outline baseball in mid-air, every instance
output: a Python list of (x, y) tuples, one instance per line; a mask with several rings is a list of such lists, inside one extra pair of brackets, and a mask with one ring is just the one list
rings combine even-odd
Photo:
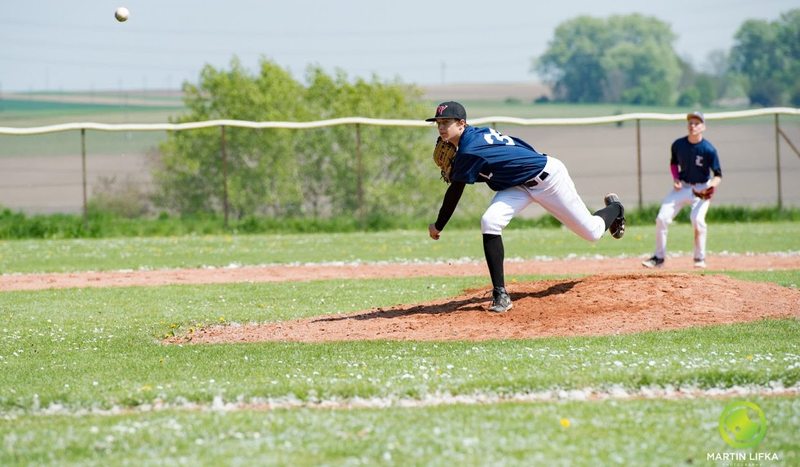
[(115, 14), (114, 14), (116, 19), (120, 22), (124, 22), (128, 19), (129, 15), (129, 10), (124, 7), (120, 7), (116, 9)]

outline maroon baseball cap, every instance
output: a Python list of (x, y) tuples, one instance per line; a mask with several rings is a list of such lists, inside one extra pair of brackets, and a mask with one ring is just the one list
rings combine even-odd
[(442, 103), (437, 106), (435, 116), (425, 120), (428, 122), (433, 122), (439, 119), (449, 119), (466, 120), (467, 116), (466, 111), (460, 103), (452, 101), (448, 101)]

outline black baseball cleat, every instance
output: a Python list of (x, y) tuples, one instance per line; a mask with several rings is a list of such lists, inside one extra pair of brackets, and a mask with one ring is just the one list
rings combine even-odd
[(505, 312), (509, 310), (513, 307), (510, 297), (506, 291), (504, 287), (498, 287), (493, 290), (493, 299), (491, 307), (490, 306), (489, 311), (497, 313), (501, 313)]
[(625, 226), (624, 207), (621, 202), (619, 196), (615, 193), (608, 193), (604, 198), (605, 205), (608, 206), (615, 203), (619, 205), (620, 211), (619, 215), (613, 220), (608, 229), (612, 237), (619, 239), (623, 237), (625, 232)]
[(642, 265), (647, 268), (658, 268), (663, 267), (664, 263), (664, 258), (660, 258), (654, 255), (650, 258), (642, 262)]

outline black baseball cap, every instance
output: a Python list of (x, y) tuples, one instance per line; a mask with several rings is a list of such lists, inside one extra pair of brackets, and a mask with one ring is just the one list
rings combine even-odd
[(445, 119), (450, 118), (460, 120), (466, 120), (467, 116), (466, 111), (460, 103), (452, 101), (448, 101), (442, 103), (437, 106), (435, 116), (425, 120), (428, 122), (433, 122), (439, 119)]

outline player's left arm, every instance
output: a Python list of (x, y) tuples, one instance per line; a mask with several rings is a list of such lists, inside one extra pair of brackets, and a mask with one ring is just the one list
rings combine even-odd
[(454, 212), (463, 193), (466, 183), (458, 181), (452, 181), (445, 193), (443, 201), (436, 222), (429, 225), (429, 234), (432, 239), (438, 240), (441, 232), (448, 222)]
[(710, 169), (713, 174), (713, 176), (708, 183), (708, 188), (716, 188), (721, 183), (722, 177), (722, 172), (718, 154), (716, 149), (712, 145), (713, 150), (711, 154)]

